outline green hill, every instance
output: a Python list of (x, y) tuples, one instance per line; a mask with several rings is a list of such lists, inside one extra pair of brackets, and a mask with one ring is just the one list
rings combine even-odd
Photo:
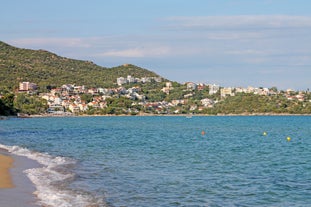
[(126, 65), (110, 68), (101, 67), (89, 61), (84, 61), (65, 58), (44, 50), (34, 50), (17, 48), (0, 41), (0, 88), (7, 88), (11, 90), (18, 87), (18, 83), (23, 81), (34, 82), (42, 89), (46, 88), (47, 85), (59, 86), (64, 84), (73, 83), (90, 87), (107, 87), (113, 85), (118, 77), (125, 77), (128, 75), (139, 78), (144, 77), (158, 77), (160, 76), (148, 70), (132, 65)]

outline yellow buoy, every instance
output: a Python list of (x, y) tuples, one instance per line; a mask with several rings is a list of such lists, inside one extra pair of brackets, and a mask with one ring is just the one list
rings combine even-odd
[(287, 141), (291, 141), (291, 138), (289, 137), (287, 137)]
[(266, 136), (268, 134), (265, 132), (263, 132), (263, 136)]

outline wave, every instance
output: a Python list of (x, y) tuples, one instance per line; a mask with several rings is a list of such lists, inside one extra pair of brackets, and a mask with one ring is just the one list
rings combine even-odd
[(40, 168), (36, 168), (28, 169), (24, 171), (32, 182), (33, 182), (36, 188), (36, 192), (33, 193), (38, 197), (39, 201), (39, 205), (45, 206), (56, 207), (88, 207), (90, 206), (95, 207), (106, 206), (102, 198), (96, 198), (89, 193), (71, 189), (67, 186), (74, 181), (76, 175), (71, 171), (77, 162), (73, 159), (65, 157), (54, 157), (50, 155), (43, 153), (32, 151), (26, 148), (21, 147), (17, 146), (8, 146), (0, 144), (0, 148), (8, 150), (9, 152), (20, 156), (24, 156), (30, 159), (37, 161), (41, 166)]

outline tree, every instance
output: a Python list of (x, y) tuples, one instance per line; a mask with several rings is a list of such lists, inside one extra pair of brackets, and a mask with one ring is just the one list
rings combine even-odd
[(14, 100), (14, 94), (9, 93), (5, 94), (2, 98), (1, 100), (0, 98), (0, 115), (4, 115), (6, 116), (11, 115), (15, 115), (16, 113), (16, 111), (13, 104)]
[(22, 93), (21, 93), (17, 95), (14, 101), (14, 106), (17, 110), (18, 112), (28, 114), (36, 114), (45, 113), (48, 107), (46, 100), (40, 98), (36, 96), (32, 96)]
[(271, 87), (269, 90), (274, 92), (277, 93), (278, 91), (277, 87), (273, 86), (275, 87)]
[(93, 95), (92, 94), (88, 94), (84, 93), (85, 94), (80, 95), (81, 100), (85, 101), (87, 103), (91, 102), (93, 99)]

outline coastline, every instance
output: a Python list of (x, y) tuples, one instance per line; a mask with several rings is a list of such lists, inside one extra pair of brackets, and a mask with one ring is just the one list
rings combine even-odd
[(66, 117), (146, 117), (154, 116), (159, 117), (168, 117), (172, 116), (179, 117), (201, 117), (212, 116), (210, 117), (217, 116), (267, 116), (311, 116), (311, 114), (300, 114), (280, 113), (251, 113), (231, 114), (221, 114), (223, 113), (215, 114), (157, 114), (143, 113), (139, 113), (141, 114), (133, 115), (121, 114), (119, 115), (113, 114), (97, 115), (99, 114), (93, 115), (89, 115), (85, 114), (79, 115), (71, 114), (73, 115), (62, 115), (56, 114), (58, 115), (48, 114), (42, 114), (30, 115), (26, 117), (15, 117), (18, 118), (40, 118), (57, 117), (61, 117), (59, 118)]
[(250, 113), (247, 112), (238, 114), (231, 113), (227, 114), (223, 113), (213, 114), (159, 114), (145, 113), (141, 113), (133, 115), (129, 114), (93, 114), (95, 115), (81, 114), (67, 113), (63, 114), (59, 113), (53, 114), (54, 113), (36, 114), (31, 115), (29, 114), (21, 116), (17, 115), (15, 116), (0, 116), (0, 121), (2, 120), (6, 120), (10, 118), (42, 118), (51, 118), (78, 117), (146, 117), (154, 116), (157, 117), (188, 117), (186, 118), (195, 117), (202, 117), (227, 116), (229, 117), (234, 116), (311, 116), (311, 114), (303, 114), (281, 113), (274, 113), (270, 112), (264, 113)]
[[(3, 188), (0, 188), (0, 206), (21, 207), (19, 206), (28, 207), (36, 207), (41, 206), (37, 204), (38, 200), (35, 194), (36, 188), (34, 184), (30, 180), (24, 172), (26, 170), (31, 168), (35, 168), (41, 166), (33, 160), (21, 156), (15, 155), (9, 152), (5, 149), (0, 148), (0, 158), (1, 166), (6, 166), (6, 173), (2, 178), (1, 185), (3, 185)], [(1, 176), (3, 171), (1, 171)]]

